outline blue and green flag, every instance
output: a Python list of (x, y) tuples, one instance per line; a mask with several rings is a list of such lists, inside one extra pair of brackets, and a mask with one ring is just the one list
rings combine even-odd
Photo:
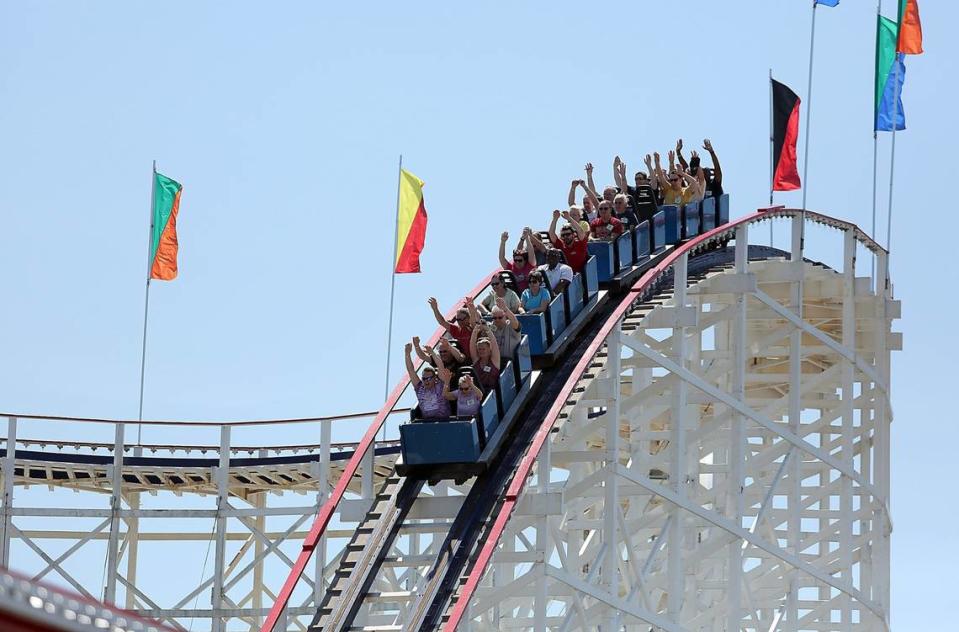
[(879, 131), (893, 131), (893, 118), (896, 119), (895, 130), (905, 130), (905, 120), (901, 97), (902, 88), (905, 76), (904, 54), (897, 51), (898, 34), (899, 30), (897, 22), (879, 15), (877, 25), (875, 88), (875, 105), (874, 130)]

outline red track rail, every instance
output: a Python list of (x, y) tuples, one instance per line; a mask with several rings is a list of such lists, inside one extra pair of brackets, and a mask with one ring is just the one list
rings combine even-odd
[[(368, 450), (372, 447), (376, 436), (385, 421), (410, 383), (409, 377), (404, 370), (404, 375), (392, 392), (357, 446), (353, 456), (347, 464), (331, 496), (319, 511), (310, 531), (303, 542), (302, 549), (260, 632), (272, 632), (282, 612), (286, 608), (293, 590), (315, 551), (316, 546), (322, 536), (345, 493), (349, 483), (357, 471)], [(486, 287), (492, 277), (501, 268), (497, 268), (492, 271), (468, 294), (468, 298), (476, 299)], [(438, 342), (445, 332), (444, 327), (438, 327), (428, 342), (432, 346)], [(450, 320), (465, 302), (460, 302), (446, 314), (446, 319)], [(413, 365), (418, 369), (423, 363), (418, 358)]]
[[(735, 227), (772, 216), (778, 212), (787, 213), (787, 209), (781, 206), (760, 209), (755, 213), (716, 228), (677, 247), (658, 264), (646, 272), (633, 286), (627, 295), (609, 316), (573, 370), (533, 438), (529, 448), (517, 468), (492, 528), (460, 594), (449, 620), (443, 628), (444, 632), (455, 632), (490, 561), (534, 464), (554, 425), (577, 383), (618, 322), (626, 313), (638, 293), (643, 292), (670, 267), (681, 255), (689, 253), (709, 240), (721, 234), (731, 232)], [(855, 225), (822, 214), (806, 211), (807, 219), (845, 230), (854, 229), (857, 239), (874, 252), (883, 251), (881, 247)], [(788, 209), (791, 215), (797, 209)]]

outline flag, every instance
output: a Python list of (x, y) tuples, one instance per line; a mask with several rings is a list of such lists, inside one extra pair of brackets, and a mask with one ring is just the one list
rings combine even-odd
[(839, 0), (817, 0), (815, 4), (832, 7), (836, 7), (839, 3)]
[(905, 120), (901, 97), (901, 91), (905, 76), (904, 54), (895, 52), (898, 30), (896, 22), (879, 15), (877, 26), (877, 43), (875, 81), (875, 106), (874, 129), (878, 131), (893, 131), (893, 117), (896, 116), (896, 130), (905, 130)]
[(899, 31), (898, 40), (896, 48), (897, 52), (907, 54), (919, 54), (923, 53), (922, 44), (922, 32), (917, 0), (900, 0), (898, 17)]
[(176, 224), (182, 187), (179, 183), (159, 173), (154, 171), (153, 212), (150, 257), (150, 279), (171, 280), (177, 277), (177, 262), (178, 246)]
[(800, 98), (786, 85), (771, 79), (772, 85), (773, 129), (773, 190), (778, 191), (794, 190), (800, 188), (801, 184), (797, 166), (797, 153), (796, 146), (798, 137)]
[(397, 213), (397, 234), (394, 273), (417, 273), (421, 271), (419, 258), (424, 245), (427, 226), (427, 217), (422, 190), (424, 182), (410, 172), (401, 169), (399, 201)]

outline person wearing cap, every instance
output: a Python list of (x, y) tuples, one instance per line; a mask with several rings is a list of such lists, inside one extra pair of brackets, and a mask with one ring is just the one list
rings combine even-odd
[(443, 395), (443, 385), (438, 376), (437, 369), (429, 365), (424, 366), (421, 376), (416, 373), (411, 356), (413, 345), (411, 342), (405, 344), (405, 361), (407, 372), (417, 398), (421, 419), (445, 419), (451, 417), (451, 410), (448, 402)]
[(571, 267), (562, 262), (561, 251), (551, 247), (547, 249), (547, 263), (538, 267), (537, 271), (543, 274), (549, 283), (549, 288), (554, 296), (564, 291), (569, 286), (573, 279), (573, 271)]

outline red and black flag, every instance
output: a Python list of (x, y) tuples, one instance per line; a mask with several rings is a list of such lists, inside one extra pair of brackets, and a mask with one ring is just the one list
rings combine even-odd
[(797, 166), (797, 143), (799, 123), (800, 98), (786, 85), (771, 79), (773, 123), (773, 191), (785, 191), (799, 189), (801, 184)]

